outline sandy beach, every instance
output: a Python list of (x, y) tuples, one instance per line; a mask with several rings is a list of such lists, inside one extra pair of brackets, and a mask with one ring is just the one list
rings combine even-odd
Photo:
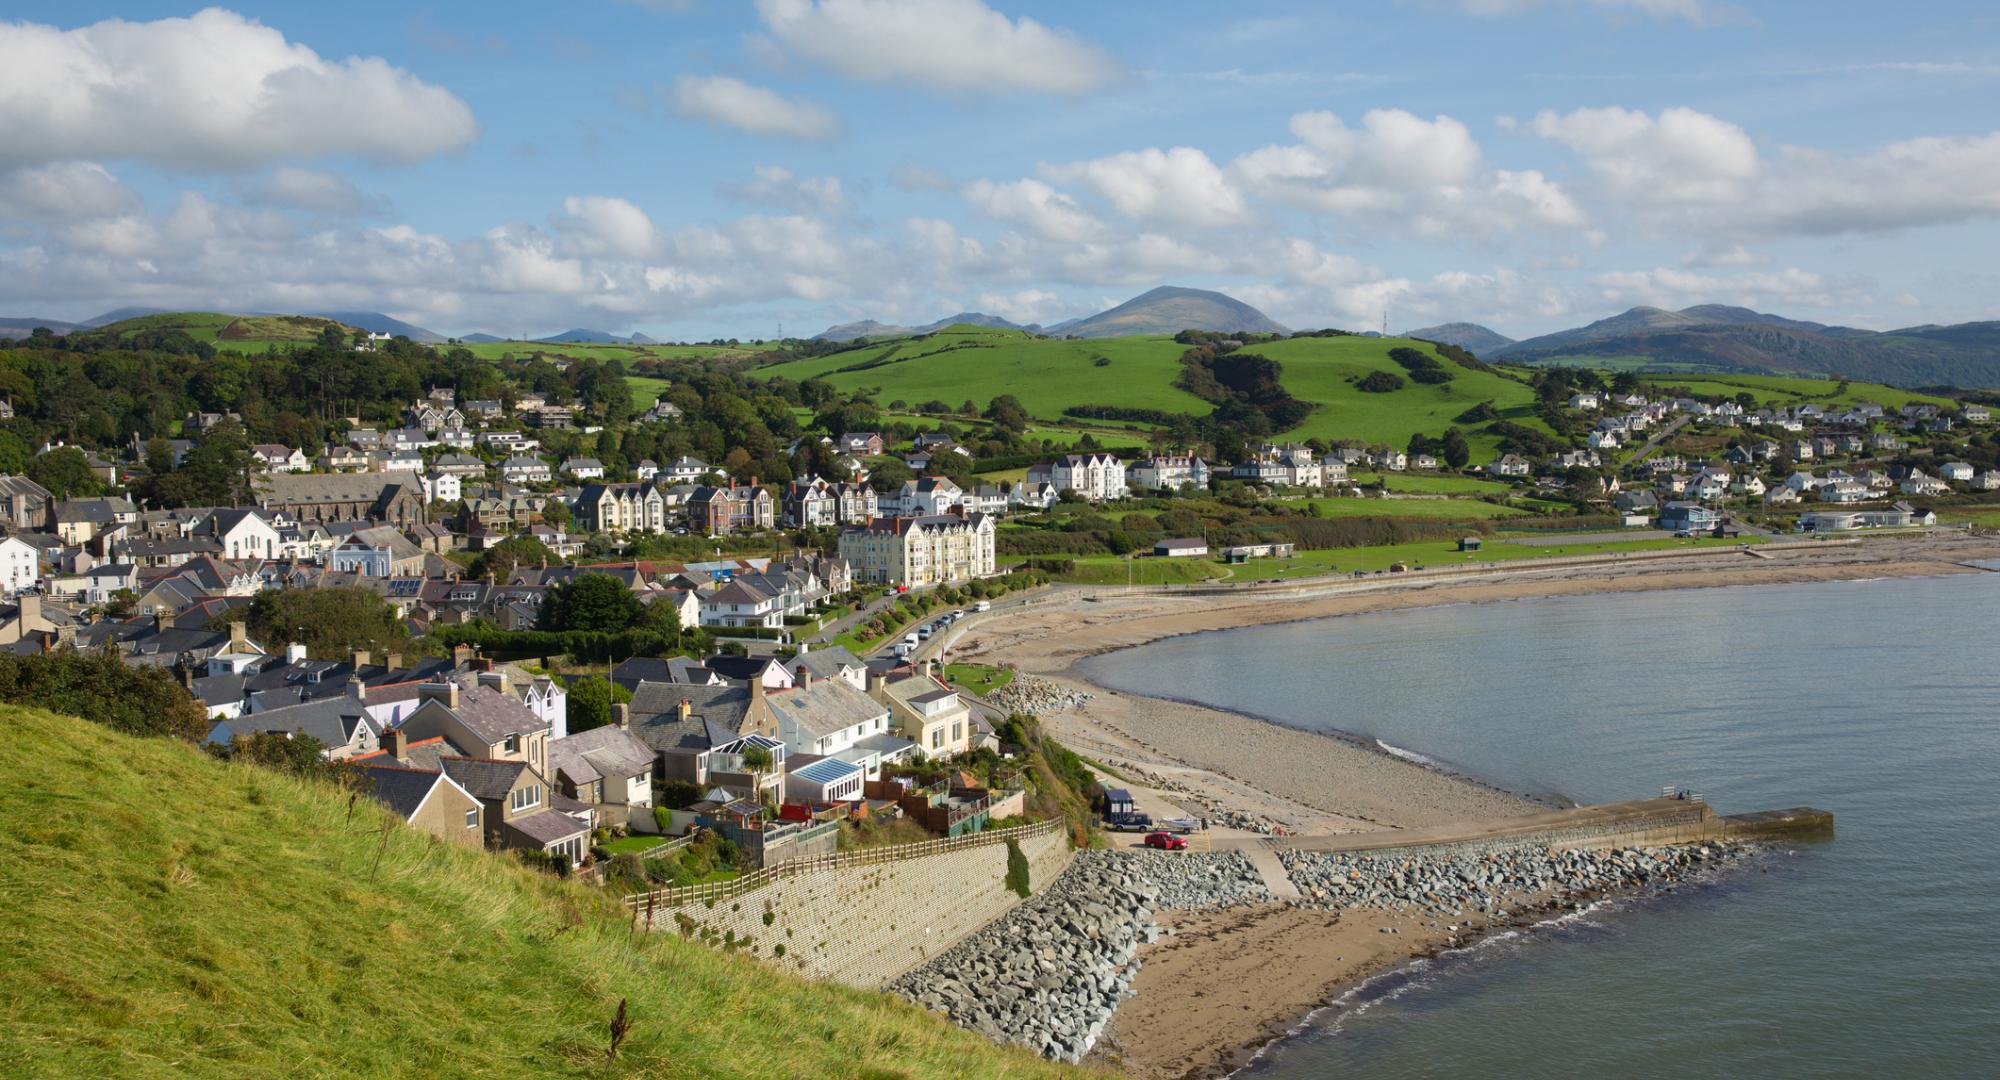
[[(1042, 716), (1043, 722), (1064, 743), (1102, 763), (1149, 800), (1211, 817), (1222, 811), (1304, 833), (1403, 829), (1521, 815), (1543, 807), (1529, 798), (1389, 755), (1368, 742), (1291, 729), (1237, 713), (1107, 690), (1082, 679), (1074, 665), (1086, 657), (1183, 634), (1406, 608), (1619, 592), (1980, 573), (1967, 562), (2000, 559), (2000, 538), (1928, 533), (1734, 558), (1712, 555), (1584, 566), (1510, 568), (1471, 579), (1337, 582), (1280, 595), (1188, 596), (1077, 591), (973, 623), (953, 646), (953, 660), (1003, 664), (1094, 697), (1079, 707)], [(1219, 1075), (1241, 1065), (1249, 1053), (1366, 976), (1483, 932), (1476, 924), (1449, 931), (1425, 920), (1361, 911), (1331, 913), (1276, 905), (1177, 917), (1171, 934), (1143, 952), (1136, 997), (1122, 1006), (1099, 1057), (1136, 1076), (1167, 1077)], [(1253, 837), (1251, 830), (1216, 829), (1216, 839)]]

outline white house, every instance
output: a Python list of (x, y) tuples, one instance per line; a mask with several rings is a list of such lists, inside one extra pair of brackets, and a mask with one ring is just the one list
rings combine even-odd
[(1942, 479), (1952, 482), (1968, 482), (1972, 480), (1975, 474), (1974, 466), (1960, 461), (1952, 461), (1939, 466), (1939, 474)]
[(585, 457), (569, 458), (563, 462), (560, 471), (567, 476), (580, 480), (598, 479), (603, 477), (606, 471), (604, 465), (596, 458)]
[(14, 536), (9, 536), (0, 541), (0, 589), (10, 596), (34, 589), (40, 582), (39, 549)]
[(700, 622), (702, 626), (723, 627), (759, 627), (775, 629), (783, 627), (783, 611), (779, 599), (743, 582), (733, 581), (719, 589), (699, 594)]
[(1949, 485), (1941, 479), (1927, 475), (1920, 470), (1913, 469), (1900, 486), (1900, 490), (1906, 494), (1927, 495), (1936, 495), (1949, 493)]
[(280, 542), (278, 531), (259, 509), (248, 508), (236, 508), (217, 512), (211, 522), (215, 540), (221, 545), (223, 558), (234, 560), (255, 559), (273, 559), (278, 557)]
[(1196, 488), (1204, 488), (1208, 485), (1211, 473), (1210, 467), (1201, 458), (1194, 456), (1157, 456), (1136, 463), (1128, 472), (1131, 486), (1143, 489), (1164, 489), (1177, 491), (1185, 485), (1191, 485)]
[(1507, 454), (1488, 464), (1485, 469), (1494, 476), (1523, 477), (1530, 475), (1532, 467), (1528, 461), (1514, 454)]
[(539, 458), (523, 455), (515, 455), (503, 461), (500, 468), (503, 479), (511, 483), (526, 483), (547, 482), (552, 479), (552, 472), (547, 462)]
[(1048, 479), (1058, 490), (1073, 490), (1088, 501), (1103, 501), (1123, 498), (1128, 490), (1125, 464), (1113, 454), (1097, 453), (1064, 455), (1049, 467)]
[(454, 503), (460, 501), (463, 495), (463, 477), (455, 472), (434, 471), (421, 478), (426, 501), (432, 503)]

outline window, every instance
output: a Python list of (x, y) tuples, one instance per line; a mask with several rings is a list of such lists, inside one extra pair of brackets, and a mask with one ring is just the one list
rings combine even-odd
[(480, 813), (477, 807), (466, 810), (466, 828), (475, 828), (478, 826)]
[(942, 726), (933, 730), (931, 734), (931, 747), (934, 749), (941, 748), (944, 733)]
[(515, 790), (510, 793), (510, 805), (512, 810), (517, 812), (540, 804), (541, 799), (539, 785), (529, 785)]
[(519, 751), (519, 740), (518, 735), (507, 735), (503, 742), (503, 747), (506, 752), (513, 753)]

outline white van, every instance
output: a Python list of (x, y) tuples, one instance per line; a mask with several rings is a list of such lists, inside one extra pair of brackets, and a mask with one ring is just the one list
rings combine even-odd
[(990, 610), (991, 606), (990, 602), (984, 600), (980, 600), (973, 605), (972, 610), (975, 612), (986, 612)]
[(914, 649), (920, 643), (921, 639), (920, 635), (914, 631), (905, 635), (902, 644), (906, 647)]

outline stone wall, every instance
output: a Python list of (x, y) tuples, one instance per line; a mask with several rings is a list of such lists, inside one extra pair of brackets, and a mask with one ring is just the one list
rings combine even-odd
[[(811, 978), (825, 978), (868, 989), (880, 988), (1012, 910), (1022, 899), (1006, 886), (1007, 844), (986, 843), (910, 858), (812, 868), (785, 875), (736, 896), (653, 908), (653, 931), (685, 933), (725, 947), (742, 948), (761, 959)], [(1059, 877), (1071, 858), (1065, 831), (1056, 827), (1017, 840), (1029, 864), (1029, 889), (1038, 893)], [(642, 905), (635, 914), (642, 922), (646, 911)]]
[(1722, 838), (1727, 832), (1726, 824), (1706, 803), (1662, 798), (1547, 812), (1494, 822), (1469, 829), (1462, 826), (1376, 832), (1325, 837), (1297, 837), (1272, 841), (1273, 847), (1325, 852), (1423, 851), (1429, 853), (1480, 854), (1535, 848), (1561, 851), (1696, 843)]

